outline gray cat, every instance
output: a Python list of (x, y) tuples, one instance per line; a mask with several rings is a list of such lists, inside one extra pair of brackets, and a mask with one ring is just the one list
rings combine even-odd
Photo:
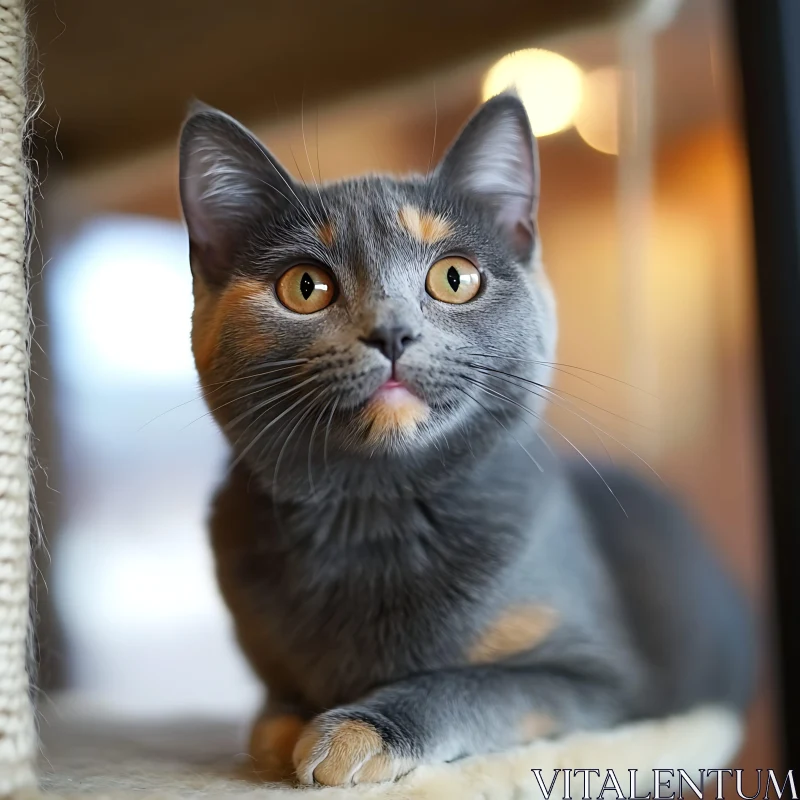
[(555, 306), (540, 260), (535, 217), (539, 180), (535, 142), (519, 98), (505, 93), (487, 102), (468, 123), (435, 171), (421, 178), (365, 177), (319, 187), (298, 185), (253, 135), (224, 113), (198, 106), (184, 125), (180, 147), (181, 197), (189, 234), (195, 299), (192, 345), (205, 397), (232, 448), (231, 468), (214, 501), (211, 528), (219, 581), (245, 655), (268, 688), (268, 700), (253, 732), (251, 751), (265, 777), (334, 785), (392, 780), (421, 764), (446, 761), (548, 737), (717, 703), (741, 711), (748, 698), (751, 676), (749, 625), (743, 602), (687, 517), (657, 490), (622, 472), (604, 472), (607, 484), (589, 466), (566, 462), (547, 448), (539, 421), (556, 344)]

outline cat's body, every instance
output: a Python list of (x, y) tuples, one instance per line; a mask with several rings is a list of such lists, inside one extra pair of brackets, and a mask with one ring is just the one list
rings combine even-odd
[(206, 396), (234, 448), (233, 467), (215, 502), (211, 530), (220, 583), (245, 653), (268, 688), (268, 703), (254, 732), (252, 753), (270, 774), (288, 774), (293, 764), (300, 781), (335, 784), (392, 779), (418, 764), (489, 751), (547, 736), (716, 703), (739, 709), (746, 701), (750, 678), (747, 621), (740, 599), (684, 515), (655, 490), (617, 471), (597, 472), (564, 462), (548, 449), (536, 428), (555, 341), (554, 304), (536, 256), (538, 245), (532, 221), (538, 179), (529, 130), (518, 100), (506, 95), (491, 101), (470, 124), (433, 176), (404, 182), (372, 177), (317, 190), (298, 188), (236, 122), (210, 110), (192, 116), (183, 135), (182, 193), (192, 245), (196, 302), (192, 343)]
[[(620, 719), (676, 712), (699, 702), (743, 703), (749, 685), (734, 626), (742, 611), (740, 599), (718, 570), (687, 519), (665, 497), (621, 472), (603, 471), (628, 517), (589, 466), (557, 463), (547, 452), (537, 452), (545, 472), (544, 477), (514, 443), (492, 459), (493, 475), (466, 469), (431, 491), (426, 477), (401, 495), (332, 493), (302, 509), (275, 508), (269, 496), (256, 490), (244, 470), (236, 471), (219, 493), (212, 518), (212, 537), (223, 591), (238, 620), (243, 647), (260, 675), (268, 680), (272, 657), (285, 672), (285, 697), (305, 716), (357, 700), (375, 687), (415, 673), (465, 666), (483, 662), (482, 641), (511, 608), (532, 621), (507, 632), (509, 646), (521, 645), (528, 636), (540, 646), (506, 661), (513, 665), (557, 662), (576, 671), (607, 677), (611, 714)], [(596, 725), (587, 699), (586, 707), (569, 711), (582, 724)], [(507, 708), (500, 717), (503, 724), (513, 722)], [(525, 446), (537, 453), (535, 440)]]

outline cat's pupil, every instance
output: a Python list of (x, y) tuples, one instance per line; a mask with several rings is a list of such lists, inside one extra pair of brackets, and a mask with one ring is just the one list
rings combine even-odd
[(310, 275), (306, 271), (303, 275), (300, 282), (300, 291), (304, 299), (308, 299), (315, 289), (315, 284)]
[(446, 274), (447, 280), (454, 292), (457, 292), (460, 284), (460, 274), (455, 266), (451, 266), (448, 270)]

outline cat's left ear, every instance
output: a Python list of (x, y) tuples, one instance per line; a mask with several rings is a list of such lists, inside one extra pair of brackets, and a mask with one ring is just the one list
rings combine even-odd
[(487, 101), (469, 121), (450, 148), (437, 169), (437, 177), (457, 189), (473, 195), (483, 201), (494, 212), (498, 225), (508, 233), (512, 245), (522, 258), (529, 257), (533, 252), (536, 236), (534, 217), (537, 211), (539, 191), (539, 174), (538, 151), (523, 104), (515, 92), (505, 92)]

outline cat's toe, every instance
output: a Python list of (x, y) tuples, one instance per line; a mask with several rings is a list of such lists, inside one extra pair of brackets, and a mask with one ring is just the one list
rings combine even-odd
[(371, 715), (355, 714), (344, 716), (339, 712), (329, 712), (318, 717), (305, 728), (294, 750), (294, 761), (298, 780), (304, 784), (319, 784), (333, 786), (391, 781), (411, 770), (416, 764), (415, 760), (400, 753), (386, 735), (388, 720)]
[(364, 763), (353, 776), (352, 782), (356, 784), (363, 783), (375, 783), (392, 781), (412, 770), (416, 765), (416, 760), (396, 754), (382, 753), (373, 756)]

